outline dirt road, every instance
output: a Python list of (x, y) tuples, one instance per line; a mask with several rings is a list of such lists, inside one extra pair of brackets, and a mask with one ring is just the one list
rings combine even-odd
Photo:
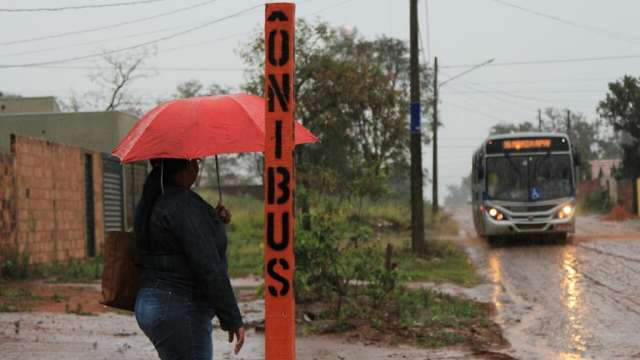
[(573, 239), (564, 244), (516, 243), (496, 247), (488, 246), (484, 240), (476, 237), (469, 220), (463, 214), (460, 219), (466, 232), (464, 242), (472, 258), (490, 281), (484, 293), (476, 294), (476, 298), (493, 302), (497, 309), (497, 321), (503, 328), (505, 338), (511, 343), (512, 348), (504, 353), (520, 359), (621, 359), (640, 358), (640, 221), (632, 220), (620, 223), (607, 223), (595, 217), (583, 217), (578, 219), (577, 232)]
[[(139, 328), (133, 316), (113, 313), (97, 308), (98, 285), (75, 284), (74, 288), (81, 286), (94, 290), (81, 295), (96, 306), (85, 306), (85, 311), (91, 314), (82, 316), (62, 313), (53, 306), (45, 306), (26, 313), (0, 313), (0, 359), (5, 360), (37, 359), (42, 360), (80, 360), (157, 359), (157, 354), (149, 341)], [(356, 360), (393, 359), (496, 359), (490, 354), (475, 354), (468, 349), (450, 348), (437, 350), (412, 348), (407, 346), (392, 346), (376, 343), (364, 343), (360, 341), (337, 335), (333, 336), (300, 336), (297, 341), (297, 359), (331, 360), (350, 359)], [(214, 351), (216, 359), (241, 359), (250, 360), (264, 359), (264, 340), (263, 333), (257, 332), (250, 327), (245, 345), (239, 356), (232, 355), (232, 346), (225, 341), (227, 335), (218, 329), (214, 330)], [(257, 300), (249, 294), (255, 294), (255, 287), (259, 282), (241, 279), (233, 281), (235, 288), (240, 287), (240, 305), (245, 321), (249, 324), (261, 321), (264, 317), (262, 300)]]

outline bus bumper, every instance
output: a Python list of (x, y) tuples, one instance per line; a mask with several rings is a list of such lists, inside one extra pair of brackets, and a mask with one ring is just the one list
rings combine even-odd
[(557, 233), (575, 233), (575, 215), (562, 219), (553, 219), (541, 221), (505, 220), (497, 221), (485, 213), (484, 215), (485, 235), (505, 235), (528, 234)]

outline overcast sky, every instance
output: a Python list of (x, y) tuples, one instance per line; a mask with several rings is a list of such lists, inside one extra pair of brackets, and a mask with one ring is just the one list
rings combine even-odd
[[(537, 109), (551, 106), (579, 111), (594, 120), (597, 102), (605, 96), (608, 82), (627, 74), (637, 76), (640, 63), (640, 31), (637, 18), (640, 13), (640, 0), (599, 1), (595, 0), (427, 0), (420, 0), (420, 23), (424, 53), (428, 59), (438, 56), (441, 67), (440, 79), (444, 80), (490, 58), (495, 58), (494, 64), (480, 68), (443, 86), (441, 90), (441, 116), (444, 126), (441, 132), (440, 170), (442, 191), (468, 173), (471, 153), (488, 134), (488, 129), (497, 122), (537, 121)], [(264, 2), (252, 0), (47, 0), (0, 0), (0, 90), (27, 96), (53, 95), (65, 99), (72, 91), (82, 93), (92, 88), (86, 67), (94, 66), (97, 58), (88, 58), (50, 65), (46, 67), (2, 68), (3, 65), (23, 65), (90, 56), (103, 50), (119, 49), (171, 36), (193, 27), (249, 9)], [(158, 54), (149, 64), (158, 68), (157, 76), (134, 83), (133, 90), (150, 101), (171, 95), (179, 82), (194, 78), (206, 84), (214, 82), (236, 87), (243, 81), (242, 64), (234, 50), (247, 39), (252, 30), (262, 26), (263, 8), (258, 7), (239, 15), (157, 43)], [(409, 39), (409, 0), (299, 0), (296, 16), (323, 19), (336, 26), (356, 27), (363, 36), (372, 38), (383, 35)], [(7, 12), (6, 9), (46, 8), (119, 3), (140, 2), (136, 5), (56, 11)], [(431, 170), (431, 150), (424, 148), (425, 166)], [(56, 35), (70, 32), (79, 33), (62, 36)], [(109, 29), (89, 31), (101, 27)]]

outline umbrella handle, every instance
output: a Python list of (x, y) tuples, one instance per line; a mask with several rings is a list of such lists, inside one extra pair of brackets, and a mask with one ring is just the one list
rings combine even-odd
[(219, 196), (219, 204), (222, 204), (222, 195), (220, 179), (219, 168), (218, 156), (216, 155), (215, 154), (216, 173), (217, 177), (217, 181)]

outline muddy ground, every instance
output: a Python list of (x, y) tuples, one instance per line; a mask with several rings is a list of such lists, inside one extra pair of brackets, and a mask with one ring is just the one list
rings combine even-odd
[[(640, 358), (640, 220), (608, 222), (594, 216), (579, 218), (576, 235), (566, 243), (524, 242), (507, 243), (500, 246), (489, 246), (483, 239), (477, 238), (464, 211), (458, 211), (463, 231), (457, 241), (466, 248), (473, 261), (488, 281), (473, 288), (463, 288), (451, 285), (411, 284), (415, 287), (432, 287), (446, 293), (464, 296), (495, 305), (496, 317), (510, 346), (493, 349), (491, 353), (476, 353), (464, 348), (430, 350), (363, 341), (343, 336), (298, 336), (298, 359), (495, 359), (506, 358), (529, 359), (627, 359)], [(153, 359), (158, 357), (130, 314), (116, 313), (97, 305), (99, 285), (62, 285), (35, 283), (45, 295), (58, 300), (34, 307), (31, 312), (0, 313), (0, 359)], [(238, 356), (231, 355), (231, 348), (220, 329), (214, 333), (216, 359), (263, 359), (263, 334), (250, 328), (245, 347)], [(259, 280), (236, 280), (234, 286), (240, 288), (241, 307), (248, 323), (258, 323), (263, 317), (263, 303), (253, 296)]]
[(595, 216), (578, 217), (576, 235), (565, 243), (544, 242), (539, 240), (507, 242), (499, 246), (490, 246), (482, 239), (476, 238), (471, 222), (464, 212), (458, 212), (465, 234), (461, 238), (474, 262), (490, 282), (467, 292), (468, 296), (495, 304), (497, 311), (496, 319), (503, 329), (503, 334), (512, 347), (502, 352), (519, 359), (627, 359), (640, 358), (640, 221), (609, 222)]
[[(30, 312), (0, 313), (0, 359), (6, 360), (41, 359), (49, 360), (60, 359), (157, 359), (154, 348), (138, 327), (132, 315), (122, 312), (118, 313), (98, 304), (99, 294), (99, 284), (52, 284), (40, 281), (18, 285), (50, 301), (36, 301)], [(362, 341), (350, 336), (328, 335), (324, 336), (300, 336), (297, 341), (297, 358), (302, 359), (446, 359), (493, 359), (501, 357), (491, 353), (479, 353), (463, 348), (452, 348), (437, 350), (419, 349), (406, 346), (393, 346), (378, 342)], [(255, 290), (259, 279), (240, 279), (234, 281), (234, 287), (239, 289), (239, 302), (249, 328), (245, 345), (239, 356), (232, 355), (232, 346), (225, 341), (227, 335), (218, 329), (214, 330), (214, 352), (217, 359), (264, 359), (264, 334), (250, 325), (258, 323), (263, 319), (263, 301), (255, 298)]]

